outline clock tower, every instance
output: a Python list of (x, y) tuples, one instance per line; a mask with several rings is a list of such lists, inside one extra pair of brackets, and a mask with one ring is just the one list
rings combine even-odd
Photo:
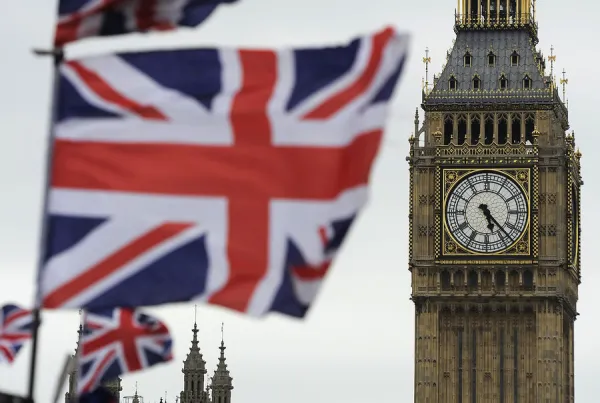
[[(454, 24), (456, 39), (442, 72), (424, 85), (422, 103), (424, 121), (415, 115), (415, 135), (410, 137), (410, 205), (409, 266), (412, 276), (412, 299), (415, 305), (415, 402), (422, 403), (555, 403), (574, 402), (574, 325), (580, 278), (580, 152), (576, 149), (574, 132), (569, 132), (568, 111), (564, 100), (566, 77), (556, 83), (554, 76), (554, 53), (546, 59), (538, 49), (538, 26), (535, 13), (535, 0), (459, 0)], [(424, 60), (429, 67), (429, 55)]]

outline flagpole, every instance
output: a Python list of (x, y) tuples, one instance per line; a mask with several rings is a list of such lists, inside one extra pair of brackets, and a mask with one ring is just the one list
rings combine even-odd
[(82, 309), (79, 310), (80, 317), (80, 321), (78, 333), (78, 340), (76, 352), (74, 362), (74, 367), (77, 372), (75, 377), (74, 384), (75, 385), (74, 390), (75, 399), (72, 401), (76, 403), (79, 399), (79, 364), (81, 353), (82, 347), (81, 343), (85, 325), (85, 311)]
[(53, 60), (53, 74), (51, 92), (51, 103), (49, 121), (46, 158), (45, 164), (43, 196), (39, 243), (39, 252), (36, 276), (35, 293), (35, 300), (33, 312), (32, 347), (30, 366), (28, 394), (28, 401), (33, 402), (34, 397), (35, 379), (37, 359), (37, 352), (39, 333), (39, 328), (41, 324), (41, 307), (42, 303), (41, 292), (39, 288), (39, 278), (46, 254), (47, 224), (46, 214), (47, 210), (53, 151), (53, 130), (57, 108), (58, 86), (60, 72), (59, 68), (64, 58), (64, 53), (62, 48), (56, 48), (49, 50), (34, 49), (33, 52), (35, 56), (52, 56)]

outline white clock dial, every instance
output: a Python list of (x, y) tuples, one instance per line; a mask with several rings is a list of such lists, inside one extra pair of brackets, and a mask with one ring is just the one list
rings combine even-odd
[(497, 253), (509, 248), (519, 240), (527, 228), (528, 222), (528, 204), (526, 195), (513, 179), (506, 175), (493, 171), (480, 171), (462, 178), (455, 184), (446, 200), (445, 211), (445, 219), (447, 227), (454, 239), (465, 248), (475, 253)]

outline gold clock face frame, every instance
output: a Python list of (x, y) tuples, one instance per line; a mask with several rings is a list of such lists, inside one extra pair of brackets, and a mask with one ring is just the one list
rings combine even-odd
[(578, 189), (573, 182), (572, 180), (570, 186), (571, 195), (570, 199), (571, 203), (570, 209), (571, 207), (570, 238), (570, 255), (571, 265), (576, 268), (578, 267), (579, 251), (579, 244), (580, 246), (579, 235), (580, 214), (579, 205), (579, 193)]
[(531, 256), (531, 232), (530, 228), (531, 216), (531, 169), (525, 168), (482, 169), (469, 168), (461, 169), (449, 168), (442, 170), (441, 184), (442, 192), (442, 232), (441, 255), (446, 256), (479, 257), (522, 256)]

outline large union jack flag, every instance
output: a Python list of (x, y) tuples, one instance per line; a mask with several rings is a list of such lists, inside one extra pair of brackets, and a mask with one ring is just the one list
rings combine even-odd
[(407, 51), (407, 37), (387, 29), (338, 47), (272, 50), (200, 49), (121, 54), (70, 61), (62, 65), (48, 218), (50, 222), (46, 262), (40, 275), (45, 308), (94, 308), (153, 305), (177, 301), (202, 300), (254, 315), (275, 311), (298, 317), (304, 316), (353, 220), (366, 201), (370, 171), (380, 143), (392, 94), (402, 70)]
[(55, 46), (61, 46), (88, 37), (118, 35), (133, 32), (143, 32), (151, 30), (173, 30), (180, 26), (194, 27), (200, 24), (213, 13), (219, 4), (236, 2), (238, 0), (59, 0), (58, 7), (59, 18), (56, 29), (55, 40)]
[(146, 314), (128, 309), (116, 309), (94, 312), (85, 312), (84, 317), (84, 324), (79, 346), (77, 390), (82, 395), (93, 391), (103, 382), (115, 379), (120, 375), (145, 369), (154, 365), (167, 362), (172, 359), (172, 340), (166, 325), (159, 320)]
[(32, 336), (32, 329), (33, 317), (31, 311), (24, 309), (12, 304), (8, 304), (0, 307), (0, 362), (12, 363), (25, 341), (29, 340)]

